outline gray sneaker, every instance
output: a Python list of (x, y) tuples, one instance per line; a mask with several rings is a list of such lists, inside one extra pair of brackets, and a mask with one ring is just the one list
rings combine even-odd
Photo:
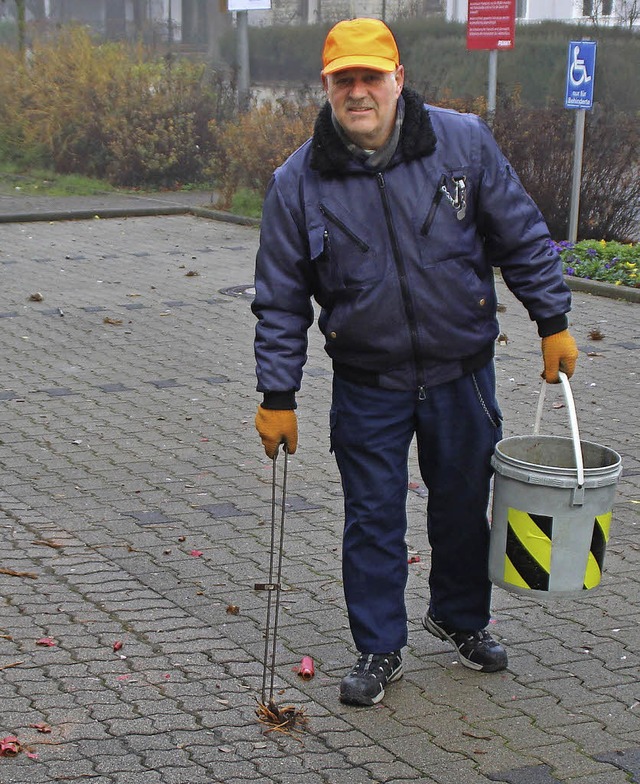
[(452, 644), (458, 651), (461, 664), (471, 669), (484, 672), (493, 672), (504, 670), (508, 664), (507, 654), (503, 646), (492, 638), (486, 630), (481, 630), (472, 632), (462, 631), (455, 631), (447, 628), (428, 613), (423, 617), (423, 626), (433, 635)]
[(400, 679), (403, 674), (402, 658), (400, 650), (385, 654), (361, 654), (351, 672), (343, 678), (340, 688), (340, 701), (347, 704), (366, 706), (370, 706), (379, 702), (384, 696), (386, 684)]

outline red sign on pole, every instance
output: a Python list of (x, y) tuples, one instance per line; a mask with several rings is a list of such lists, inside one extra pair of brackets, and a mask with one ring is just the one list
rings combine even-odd
[(467, 49), (474, 50), (514, 49), (515, 29), (515, 12), (516, 0), (468, 0)]

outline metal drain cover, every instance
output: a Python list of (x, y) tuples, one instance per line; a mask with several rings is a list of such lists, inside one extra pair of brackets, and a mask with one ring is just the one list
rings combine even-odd
[(219, 293), (227, 296), (238, 297), (242, 297), (253, 301), (255, 294), (255, 287), (251, 284), (243, 284), (229, 287), (219, 290)]

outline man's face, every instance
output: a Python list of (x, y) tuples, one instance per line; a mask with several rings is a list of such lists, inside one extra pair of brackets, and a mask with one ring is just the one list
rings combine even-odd
[(336, 72), (323, 77), (323, 86), (337, 120), (351, 140), (364, 149), (374, 150), (384, 145), (392, 132), (395, 122), (397, 101), (404, 83), (404, 70), (401, 64), (395, 72), (389, 73), (363, 68), (354, 68)]

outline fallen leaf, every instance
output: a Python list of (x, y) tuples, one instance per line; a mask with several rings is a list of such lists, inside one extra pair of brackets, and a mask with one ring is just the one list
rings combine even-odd
[(256, 710), (256, 714), (260, 722), (269, 726), (266, 732), (278, 731), (290, 735), (295, 732), (301, 732), (308, 722), (303, 708), (297, 709), (293, 706), (288, 706), (278, 707), (272, 699), (267, 704), (259, 703)]
[(122, 325), (123, 321), (121, 319), (117, 319), (109, 317), (104, 317), (103, 322), (104, 324), (111, 325)]
[(203, 554), (203, 552), (196, 549), (190, 551), (190, 555), (194, 557), (201, 557)]
[[(23, 661), (17, 661), (12, 663), (0, 666), (0, 671), (1, 671), (15, 667), (20, 665), (24, 663)], [(4, 637), (3, 635), (3, 638), (12, 639), (9, 637)]]
[(49, 637), (43, 637), (36, 641), (36, 645), (47, 647), (55, 647), (57, 643), (53, 638)]
[(199, 275), (200, 273), (194, 270), (193, 270), (186, 272), (185, 276), (190, 277), (200, 276)]
[(44, 734), (52, 732), (51, 726), (44, 722), (39, 722), (28, 725), (30, 727), (35, 729), (39, 732)]
[(34, 573), (17, 571), (12, 569), (4, 568), (0, 568), (0, 573), (5, 574), (11, 576), (21, 577), (25, 577), (31, 579), (37, 579), (38, 575)]
[(62, 548), (63, 544), (54, 541), (42, 540), (33, 540), (31, 544), (38, 545), (47, 546), (55, 549)]
[(220, 746), (222, 747), (218, 747), (218, 750), (223, 753), (233, 753), (234, 750), (230, 747), (224, 746)]
[(603, 332), (597, 327), (590, 330), (588, 334), (589, 339), (596, 341), (602, 340), (605, 336)]
[(408, 562), (410, 564), (419, 563), (421, 559), (419, 555), (414, 555), (409, 557)]
[(228, 605), (226, 609), (226, 614), (238, 615), (240, 611), (239, 607), (235, 605)]
[(29, 300), (31, 301), (38, 302), (42, 302), (44, 299), (43, 295), (39, 292), (35, 292), (29, 296)]
[(489, 741), (493, 740), (491, 736), (477, 734), (467, 731), (462, 730), (463, 735), (476, 739)]

